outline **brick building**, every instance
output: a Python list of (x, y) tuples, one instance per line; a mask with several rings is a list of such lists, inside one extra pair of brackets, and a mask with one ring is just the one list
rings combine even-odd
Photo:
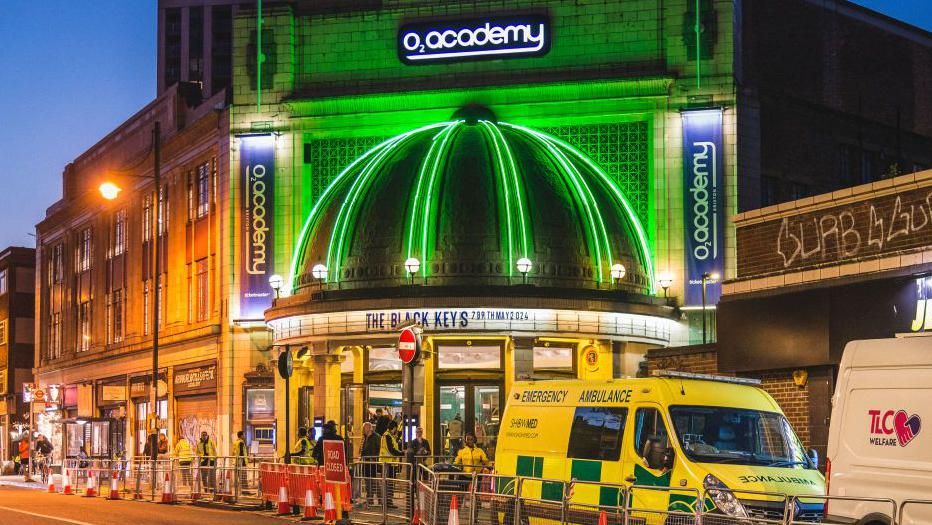
[(11, 460), (18, 452), (12, 437), (22, 435), (15, 425), (27, 422), (25, 416), (29, 408), (23, 406), (23, 384), (31, 382), (33, 377), (32, 369), (34, 352), (35, 278), (35, 249), (19, 247), (8, 247), (0, 253), (0, 460)]
[[(158, 429), (173, 442), (178, 437), (193, 441), (206, 430), (224, 453), (232, 441), (231, 433), (243, 428), (250, 381), (271, 382), (271, 375), (256, 371), (265, 330), (260, 328), (257, 340), (251, 339), (250, 328), (237, 323), (227, 308), (231, 271), (229, 265), (229, 124), (224, 91), (204, 100), (197, 84), (176, 83), (68, 165), (62, 174), (63, 198), (48, 209), (45, 219), (37, 225), (38, 292), (36, 334), (39, 351), (35, 354), (36, 380), (43, 387), (55, 386), (65, 392), (60, 409), (43, 414), (40, 430), (52, 436), (58, 451), (74, 456), (80, 441), (94, 457), (125, 453), (129, 456), (143, 454), (148, 414), (157, 414)], [(155, 410), (150, 405), (156, 270), (161, 272), (161, 295), (158, 400)], [(154, 188), (153, 140), (155, 123), (159, 122), (161, 189)], [(108, 180), (124, 188), (113, 201), (104, 200), (97, 187)], [(162, 243), (162, 257), (159, 269), (154, 263), (155, 242)], [(66, 447), (59, 446), (63, 430), (71, 437)], [(89, 421), (88, 425), (68, 427), (77, 418)], [(162, 221), (155, 220), (161, 207)]]

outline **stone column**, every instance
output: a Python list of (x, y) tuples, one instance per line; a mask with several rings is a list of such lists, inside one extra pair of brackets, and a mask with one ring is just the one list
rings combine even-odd
[(316, 348), (312, 357), (313, 367), (314, 398), (313, 407), (313, 413), (315, 417), (323, 417), (324, 421), (331, 420), (338, 421), (340, 416), (341, 371), (340, 367), (341, 355), (328, 351), (319, 355)]

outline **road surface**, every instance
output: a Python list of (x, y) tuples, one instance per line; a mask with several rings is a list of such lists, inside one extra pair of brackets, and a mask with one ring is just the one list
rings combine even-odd
[(101, 498), (88, 498), (47, 493), (43, 491), (6, 486), (0, 486), (0, 523), (16, 525), (217, 525), (287, 525), (291, 522), (264, 513), (206, 508), (182, 504), (168, 505), (123, 500), (111, 501)]

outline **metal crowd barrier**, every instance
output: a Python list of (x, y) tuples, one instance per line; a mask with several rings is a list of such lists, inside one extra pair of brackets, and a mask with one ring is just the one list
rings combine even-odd
[(897, 524), (902, 525), (915, 525), (932, 523), (932, 500), (905, 500), (900, 504), (899, 509)]

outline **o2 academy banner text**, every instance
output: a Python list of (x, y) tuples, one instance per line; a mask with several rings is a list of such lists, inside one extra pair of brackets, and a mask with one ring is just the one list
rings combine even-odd
[(240, 280), (240, 317), (246, 319), (255, 319), (262, 318), (264, 310), (271, 306), (273, 293), (268, 281), (273, 272), (273, 248), (272, 237), (274, 205), (273, 201), (274, 159), (274, 138), (270, 135), (240, 136), (240, 166), (242, 243), (242, 250)]
[[(718, 109), (683, 111), (684, 205), (686, 275), (685, 306), (702, 305), (702, 276), (706, 273), (723, 275), (724, 228), (725, 224), (723, 158), (722, 112)], [(721, 294), (721, 279), (716, 283), (706, 283), (706, 305), (713, 305), (717, 303)]]

